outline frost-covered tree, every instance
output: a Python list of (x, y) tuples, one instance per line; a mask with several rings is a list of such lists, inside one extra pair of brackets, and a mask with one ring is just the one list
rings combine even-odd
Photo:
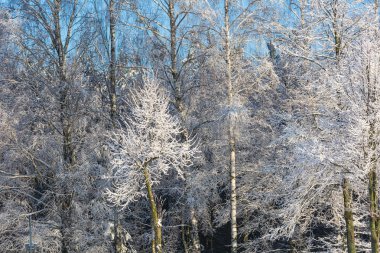
[[(274, 144), (281, 142), (284, 148), (279, 150), (274, 172), (269, 166), (264, 169), (273, 176), (271, 184), (280, 186), (277, 191), (275, 187), (265, 192), (265, 199), (272, 199), (265, 208), (275, 221), (272, 227), (263, 238), (290, 242), (290, 247), (295, 249), (299, 247), (305, 250), (323, 250), (341, 252), (347, 247), (351, 252), (355, 252), (353, 225), (357, 235), (366, 235), (356, 237), (356, 247), (360, 250), (367, 250), (369, 246), (364, 237), (369, 235), (368, 213), (376, 213), (376, 211), (368, 212), (367, 189), (368, 165), (373, 164), (368, 157), (370, 147), (376, 146), (373, 141), (366, 142), (374, 135), (373, 130), (367, 130), (377, 116), (366, 116), (366, 111), (371, 111), (376, 105), (373, 93), (376, 89), (377, 57), (374, 48), (377, 48), (372, 32), (367, 29), (369, 23), (362, 24), (361, 20), (369, 20), (371, 16), (366, 8), (354, 10), (358, 13), (347, 11), (355, 5), (335, 1), (322, 8), (324, 15), (334, 13), (334, 9), (340, 12), (335, 21), (344, 37), (344, 47), (329, 42), (321, 55), (320, 49), (309, 45), (299, 66), (300, 57), (293, 58), (295, 54), (290, 53), (291, 58), (286, 60), (287, 54), (282, 55), (281, 61), (296, 59), (289, 65), (296, 64), (292, 70), (288, 69), (283, 80), (287, 81), (287, 93), (290, 107), (283, 111), (284, 120), (283, 135)], [(342, 28), (350, 23), (345, 21), (348, 15), (353, 15), (352, 20), (356, 20), (355, 24)], [(305, 244), (301, 247), (297, 238), (301, 238)], [(355, 183), (348, 189), (348, 180)], [(319, 232), (323, 230), (329, 231), (326, 235)], [(312, 236), (305, 240), (307, 233)], [(294, 71), (299, 74), (288, 75)], [(331, 13), (326, 7), (332, 7)], [(357, 14), (361, 13), (360, 19)], [(372, 210), (377, 210), (375, 206)]]
[(222, 169), (223, 172), (229, 175), (227, 180), (221, 180), (220, 184), (227, 188), (229, 203), (228, 211), (224, 209), (218, 211), (220, 215), (219, 220), (220, 225), (230, 222), (231, 228), (231, 252), (238, 252), (238, 201), (239, 183), (236, 179), (244, 175), (236, 166), (243, 166), (239, 159), (239, 152), (242, 147), (243, 140), (238, 135), (246, 126), (249, 121), (248, 112), (248, 97), (252, 95), (255, 96), (256, 81), (254, 77), (256, 73), (253, 69), (254, 64), (251, 61), (249, 47), (253, 37), (258, 34), (259, 26), (265, 23), (264, 19), (258, 18), (265, 15), (266, 6), (263, 1), (247, 1), (243, 2), (226, 0), (209, 3), (204, 9), (209, 9), (208, 14), (209, 25), (215, 37), (216, 45), (213, 57), (213, 61), (208, 60), (218, 72), (224, 74), (218, 76), (217, 80), (225, 85), (220, 90), (222, 102), (218, 103), (219, 111), (215, 111), (215, 118), (219, 117), (218, 126), (224, 136), (225, 145), (223, 146), (224, 152), (217, 155), (220, 163), (216, 165), (223, 168), (227, 167), (228, 174)]
[[(368, 31), (355, 45), (356, 46), (348, 55), (342, 64), (342, 75), (339, 77), (342, 84), (341, 92), (342, 98), (346, 98), (345, 108), (351, 109), (349, 116), (354, 126), (350, 129), (351, 139), (358, 138), (356, 145), (349, 146), (353, 157), (361, 157), (358, 161), (358, 169), (354, 172), (357, 178), (368, 175), (368, 196), (369, 208), (365, 208), (369, 213), (371, 244), (372, 252), (379, 252), (379, 235), (378, 214), (379, 210), (378, 201), (378, 161), (377, 163), (379, 141), (378, 140), (379, 127), (378, 123), (379, 99), (378, 91), (380, 86), (379, 78), (380, 60), (379, 55), (377, 52), (380, 46), (378, 42), (379, 32), (377, 28)], [(355, 186), (354, 191), (359, 187)]]
[(131, 203), (146, 195), (149, 201), (154, 238), (152, 242), (152, 251), (159, 253), (163, 252), (162, 238), (162, 217), (157, 208), (153, 187), (160, 183), (162, 176), (168, 174), (171, 170), (175, 170), (179, 178), (183, 177), (183, 168), (191, 165), (197, 151), (192, 140), (181, 141), (180, 136), (184, 130), (180, 125), (180, 121), (169, 113), (169, 100), (168, 96), (160, 86), (158, 82), (152, 79), (147, 79), (144, 83), (143, 87), (131, 91), (131, 114), (130, 118), (125, 120), (125, 129), (115, 132), (112, 137), (111, 149), (113, 157), (112, 164), (116, 171), (115, 176), (116, 178), (115, 189), (107, 192), (109, 201), (123, 208), (127, 207)]

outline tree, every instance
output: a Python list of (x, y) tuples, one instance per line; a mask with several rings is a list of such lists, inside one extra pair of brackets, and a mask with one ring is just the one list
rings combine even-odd
[[(291, 54), (297, 59), (289, 64), (295, 64), (303, 56), (300, 65), (291, 67), (285, 76), (295, 71), (291, 80), (286, 78), (291, 108), (284, 111), (285, 126), (283, 130), (283, 135), (279, 140), (286, 140), (283, 153), (289, 158), (282, 157), (275, 163), (280, 165), (274, 175), (275, 185), (283, 184), (277, 194), (271, 190), (266, 193), (275, 196), (267, 210), (272, 209), (281, 219), (268, 234), (277, 240), (282, 240), (284, 236), (288, 238), (304, 237), (308, 232), (317, 235), (318, 226), (331, 229), (330, 234), (312, 238), (306, 247), (340, 251), (347, 246), (350, 252), (355, 252), (355, 246), (360, 250), (368, 249), (368, 243), (360, 237), (354, 238), (355, 233), (369, 235), (367, 222), (374, 218), (368, 217), (366, 196), (368, 169), (375, 164), (371, 158), (378, 148), (373, 148), (373, 132), (370, 127), (376, 117), (371, 110), (377, 106), (372, 92), (376, 90), (377, 70), (376, 49), (372, 32), (367, 29), (371, 15), (367, 11), (366, 7), (349, 11), (356, 5), (345, 2), (334, 1), (321, 8), (323, 14), (313, 13), (317, 16), (336, 12), (336, 20), (332, 22), (334, 16), (325, 17), (324, 21), (337, 29), (340, 39), (327, 40), (324, 49), (307, 46), (305, 51), (298, 47), (298, 53)], [(354, 24), (345, 21), (349, 15), (353, 15)], [(283, 54), (281, 61), (290, 61), (289, 55)], [(346, 230), (347, 242), (346, 246), (343, 239), (344, 230)], [(347, 181), (355, 182), (354, 187), (350, 189)], [(371, 213), (377, 213), (376, 207), (371, 209)], [(283, 163), (283, 158), (292, 160)], [(287, 52), (294, 51), (289, 46)], [(367, 110), (372, 116), (366, 115)], [(309, 35), (306, 40), (313, 37)], [(342, 225), (346, 222), (346, 228)]]
[[(230, 191), (231, 211), (230, 209), (231, 215), (231, 253), (237, 253), (237, 219), (236, 212), (237, 207), (236, 184), (236, 148), (235, 125), (235, 121), (232, 112), (229, 112), (228, 134), (230, 154), (230, 181), (231, 187)], [(227, 87), (228, 101), (227, 106), (231, 109), (233, 105), (233, 100), (234, 92), (232, 84), (232, 70), (230, 36), (230, 11), (229, 0), (224, 0), (224, 17), (225, 47), (226, 74), (227, 78), (226, 81)]]
[[(95, 229), (87, 229), (96, 215), (100, 219), (97, 223), (107, 223), (108, 211), (96, 190), (100, 186), (98, 173), (103, 174), (97, 155), (101, 135), (96, 133), (99, 121), (99, 94), (90, 81), (94, 79), (87, 70), (89, 63), (86, 58), (92, 46), (91, 33), (83, 33), (89, 24), (85, 18), (89, 10), (82, 1), (20, 1), (14, 2), (19, 9), (21, 24), (21, 31), (18, 35), (18, 78), (20, 90), (16, 97), (19, 103), (13, 105), (21, 116), (21, 107), (28, 111), (18, 123), (17, 142), (19, 153), (25, 154), (26, 168), (33, 174), (37, 173), (36, 180), (29, 182), (38, 199), (43, 199), (48, 204), (45, 210), (50, 216), (49, 220), (57, 223), (60, 231), (58, 235), (61, 242), (57, 245), (65, 252), (90, 250), (92, 248), (108, 246), (103, 235), (106, 226), (100, 226)], [(33, 203), (32, 208), (41, 209), (41, 205)], [(79, 185), (77, 180), (82, 180)]]
[[(380, 231), (378, 214), (379, 210), (378, 203), (378, 161), (377, 163), (379, 141), (377, 137), (379, 132), (378, 117), (379, 104), (378, 99), (378, 91), (380, 86), (378, 73), (379, 69), (379, 57), (377, 50), (379, 46), (378, 42), (379, 32), (376, 27), (368, 31), (369, 32), (358, 41), (356, 49), (349, 53), (343, 64), (346, 75), (342, 74), (347, 78), (342, 78), (348, 87), (343, 86), (346, 95), (352, 103), (358, 105), (352, 113), (357, 127), (357, 132), (352, 132), (357, 135), (361, 132), (362, 141), (358, 147), (353, 147), (353, 151), (362, 152), (362, 170), (368, 172), (368, 186), (371, 242), (372, 253), (379, 252), (379, 231)], [(349, 62), (356, 58), (356, 65)]]
[(116, 15), (117, 15), (115, 7), (115, 2), (114, 0), (110, 0), (108, 8), (109, 20), (110, 43), (110, 49), (109, 72), (109, 78), (110, 82), (109, 87), (110, 112), (111, 122), (112, 120), (112, 125), (115, 125), (116, 115), (117, 111), (116, 84), (116, 37), (115, 39), (116, 33)]
[(125, 121), (126, 128), (115, 132), (112, 138), (111, 148), (113, 155), (112, 163), (116, 171), (116, 178), (115, 189), (112, 191), (108, 190), (108, 199), (113, 203), (124, 208), (134, 201), (146, 194), (149, 202), (151, 214), (151, 221), (154, 233), (154, 238), (152, 244), (152, 252), (163, 253), (162, 236), (162, 217), (158, 211), (153, 186), (159, 183), (161, 178), (171, 170), (175, 170), (181, 178), (183, 175), (182, 168), (190, 166), (197, 150), (194, 146), (194, 140), (190, 139), (184, 142), (180, 141), (179, 137), (184, 131), (180, 125), (179, 120), (169, 114), (169, 100), (167, 94), (160, 87), (157, 81), (150, 79), (146, 79), (142, 88), (133, 90), (131, 97), (131, 118)]
[[(229, 162), (230, 186), (230, 211), (231, 233), (231, 253), (237, 253), (238, 248), (237, 211), (237, 191), (236, 180), (237, 176), (236, 165), (236, 141), (237, 116), (240, 104), (237, 102), (240, 90), (248, 83), (253, 80), (243, 80), (241, 73), (241, 69), (239, 69), (242, 65), (238, 63), (239, 60), (244, 62), (244, 52), (239, 52), (246, 44), (248, 35), (245, 28), (255, 22), (256, 8), (260, 1), (249, 1), (240, 5), (229, 0), (224, 0), (223, 25), (220, 32), (223, 42), (222, 52), (225, 63), (224, 69), (227, 94), (227, 98), (226, 105), (228, 113), (227, 117), (228, 131)], [(232, 15), (234, 10), (237, 14)], [(235, 53), (231, 52), (235, 49)]]
[[(200, 47), (199, 38), (202, 33), (202, 27), (200, 24), (201, 16), (204, 11), (200, 7), (205, 1), (170, 0), (168, 1), (151, 1), (150, 3), (135, 1), (131, 1), (129, 7), (132, 15), (136, 17), (137, 21), (129, 25), (135, 27), (144, 32), (150, 37), (151, 43), (147, 45), (152, 49), (148, 54), (149, 58), (149, 63), (159, 78), (165, 80), (163, 84), (167, 86), (170, 93), (172, 107), (177, 111), (183, 127), (186, 130), (182, 136), (183, 141), (190, 136), (193, 126), (200, 122), (199, 118), (191, 118), (191, 114), (195, 109), (191, 106), (191, 102), (198, 99), (193, 95), (201, 87), (197, 81), (194, 66), (203, 64), (198, 60), (204, 52), (195, 49)], [(189, 172), (184, 173), (185, 180), (180, 182), (181, 186), (186, 195), (183, 199), (185, 203), (177, 202), (178, 206), (170, 206), (170, 210), (174, 213), (171, 216), (173, 222), (177, 222), (176, 216), (181, 216), (181, 232), (182, 244), (184, 252), (200, 252), (201, 244), (200, 246), (197, 216), (198, 214), (189, 200), (195, 196), (191, 196), (190, 182), (192, 174), (192, 168), (188, 168)], [(168, 183), (177, 184), (171, 180), (168, 180)], [(157, 12), (150, 12), (154, 8)], [(180, 226), (173, 226), (173, 231), (176, 227)], [(167, 196), (168, 192), (163, 193)]]

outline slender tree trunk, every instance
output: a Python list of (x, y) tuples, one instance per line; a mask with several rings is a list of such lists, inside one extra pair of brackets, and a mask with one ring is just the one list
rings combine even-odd
[(115, 207), (114, 212), (114, 249), (116, 253), (125, 253), (127, 252), (127, 248), (125, 246), (123, 242), (124, 233), (123, 232), (122, 225), (120, 221), (119, 214), (118, 210)]
[(371, 241), (371, 245), (372, 253), (379, 253), (379, 228), (378, 205), (378, 200), (377, 177), (377, 158), (375, 153), (376, 149), (376, 143), (374, 139), (375, 137), (374, 122), (370, 122), (370, 134), (369, 138), (370, 138), (369, 144), (372, 152), (370, 160), (371, 165), (371, 169), (369, 173), (369, 191), (370, 213), (370, 221)]
[[(109, 73), (109, 87), (110, 113), (110, 117), (112, 124), (113, 129), (116, 127), (117, 113), (117, 107), (116, 84), (116, 27), (115, 0), (109, 0), (109, 20), (110, 42), (110, 50)], [(126, 248), (123, 242), (123, 236), (124, 236), (120, 219), (119, 215), (117, 210), (115, 210), (114, 225), (114, 247), (116, 253), (123, 253), (127, 252)]]
[(229, 128), (228, 132), (230, 155), (230, 184), (231, 190), (230, 194), (231, 216), (231, 253), (237, 253), (237, 220), (236, 216), (237, 208), (236, 183), (236, 147), (235, 138), (234, 119), (231, 111), (233, 104), (233, 98), (232, 75), (232, 70), (230, 42), (229, 5), (229, 0), (225, 0), (224, 4), (225, 18), (224, 16), (225, 42), (225, 58), (227, 66), (226, 72), (227, 78), (228, 99), (229, 119)]
[(372, 170), (369, 174), (369, 186), (370, 208), (370, 221), (371, 241), (371, 245), (372, 253), (377, 253), (379, 252), (379, 248), (378, 227), (377, 229), (378, 224), (377, 195), (377, 186), (376, 171)]
[[(62, 128), (62, 137), (63, 141), (62, 150), (63, 164), (65, 172), (68, 173), (72, 170), (75, 162), (75, 158), (72, 130), (73, 132), (72, 125), (70, 114), (71, 114), (69, 104), (69, 88), (67, 83), (66, 70), (66, 51), (65, 49), (67, 44), (63, 45), (61, 34), (61, 22), (60, 17), (62, 0), (54, 0), (54, 4), (52, 8), (52, 14), (54, 26), (54, 30), (53, 45), (58, 57), (58, 70), (61, 87), (59, 100), (60, 104), (60, 120)], [(62, 194), (60, 210), (62, 242), (62, 253), (68, 253), (71, 239), (72, 215), (72, 202), (74, 193), (64, 186), (59, 190), (62, 190), (61, 194)]]
[(178, 17), (175, 12), (174, 4), (174, 0), (168, 0), (168, 11), (170, 26), (170, 52), (171, 72), (172, 84), (174, 88), (175, 98), (175, 104), (176, 108), (180, 114), (182, 119), (184, 118), (184, 111), (183, 96), (181, 88), (181, 84), (179, 81), (179, 74), (177, 68), (177, 51), (178, 47), (177, 36), (177, 24), (176, 22)]
[(186, 226), (185, 225), (186, 222), (184, 218), (186, 214), (185, 210), (183, 210), (182, 213), (182, 221), (181, 234), (181, 238), (183, 246), (184, 253), (189, 253), (189, 248), (187, 240), (188, 237), (186, 229), (188, 227)]
[(152, 253), (156, 253), (156, 246), (155, 241), (153, 238), (152, 245)]
[(61, 200), (61, 206), (60, 215), (62, 226), (61, 225), (62, 243), (62, 253), (69, 253), (69, 247), (71, 239), (71, 233), (70, 229), (72, 225), (72, 196), (73, 198), (72, 192), (70, 195), (67, 190), (63, 190), (63, 197)]
[[(174, 4), (174, 0), (169, 0), (168, 5), (168, 12), (170, 24), (170, 52), (171, 70), (171, 74), (173, 85), (175, 89), (175, 106), (180, 115), (181, 120), (184, 125), (186, 121), (185, 105), (183, 101), (183, 96), (181, 87), (181, 83), (179, 81), (180, 75), (177, 69), (177, 51), (178, 47), (177, 34), (177, 24), (176, 22), (178, 17), (175, 12)], [(195, 215), (195, 210), (190, 206), (191, 219), (192, 227), (191, 225), (192, 231), (190, 235), (192, 244), (192, 252), (195, 253), (200, 252), (200, 245), (198, 233), (197, 219)], [(188, 251), (187, 238), (186, 233), (182, 233), (184, 248), (186, 253)], [(182, 135), (183, 140), (185, 140), (189, 137), (186, 130), (183, 137)]]
[(350, 185), (348, 179), (344, 178), (343, 181), (343, 189), (344, 209), (344, 214), (346, 225), (346, 231), (347, 247), (348, 253), (356, 253), (355, 239), (354, 226), (353, 216), (352, 209), (352, 197)]
[(198, 221), (195, 215), (195, 212), (194, 207), (191, 207), (190, 211), (191, 225), (191, 230), (192, 248), (192, 253), (200, 253), (201, 251), (201, 249), (198, 231)]
[(379, 6), (379, 1), (378, 0), (374, 0), (374, 11), (376, 18), (377, 18)]
[[(66, 173), (70, 172), (73, 168), (75, 161), (74, 151), (72, 142), (71, 125), (67, 115), (68, 113), (67, 102), (67, 98), (65, 95), (61, 95), (61, 122), (63, 130), (62, 132), (63, 136), (63, 155), (64, 169)], [(73, 192), (69, 188), (65, 186), (66, 182), (63, 182), (63, 185), (60, 190), (62, 191), (61, 207), (60, 214), (62, 222), (61, 232), (62, 236), (62, 253), (68, 253), (69, 251), (70, 240), (71, 234), (70, 230), (72, 226), (72, 204)], [(65, 89), (63, 92), (65, 93)]]
[(379, 253), (379, 227), (378, 202), (378, 194), (377, 171), (377, 164), (378, 160), (376, 152), (377, 152), (377, 140), (376, 123), (376, 119), (374, 116), (376, 113), (374, 107), (376, 100), (376, 88), (371, 84), (372, 82), (369, 72), (367, 74), (368, 90), (367, 115), (369, 119), (369, 137), (370, 161), (369, 184), (370, 217), (371, 244), (372, 253)]
[(60, 16), (61, 8), (61, 0), (55, 0), (52, 10), (52, 14), (54, 26), (54, 30), (53, 45), (57, 54), (58, 60), (58, 70), (61, 87), (59, 102), (60, 102), (60, 120), (62, 125), (63, 145), (63, 159), (66, 167), (70, 167), (74, 162), (74, 151), (72, 139), (72, 128), (70, 119), (69, 104), (68, 97), (69, 89), (67, 85), (66, 68), (66, 56), (65, 47), (63, 44), (61, 36)]
[(115, 7), (115, 2), (114, 0), (110, 0), (109, 3), (109, 16), (110, 28), (109, 26), (110, 32), (110, 52), (109, 73), (109, 77), (110, 81), (109, 88), (110, 110), (110, 114), (111, 120), (113, 125), (115, 125), (116, 116), (117, 112), (116, 86), (116, 50), (115, 31), (116, 26)]
[(338, 29), (339, 25), (338, 20), (338, 9), (337, 4), (338, 3), (334, 2), (332, 7), (333, 19), (333, 25), (332, 23), (333, 31), (332, 29), (334, 40), (334, 47), (336, 59), (338, 62), (340, 57), (342, 49), (342, 40), (340, 35), (340, 31)]
[(147, 190), (148, 199), (150, 204), (152, 224), (154, 232), (154, 236), (153, 249), (156, 250), (152, 252), (161, 253), (163, 252), (162, 245), (162, 237), (161, 222), (157, 211), (157, 207), (154, 199), (154, 195), (152, 190), (152, 186), (149, 173), (147, 168), (147, 164), (143, 167), (144, 173), (145, 183)]

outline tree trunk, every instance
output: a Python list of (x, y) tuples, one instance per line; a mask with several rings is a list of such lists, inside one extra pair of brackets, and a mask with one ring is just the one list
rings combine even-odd
[(118, 210), (115, 207), (114, 212), (114, 239), (113, 244), (114, 242), (114, 247), (115, 253), (126, 253), (127, 251), (127, 249), (123, 241), (124, 234), (123, 231), (119, 216)]
[(236, 147), (235, 140), (234, 119), (232, 114), (233, 98), (232, 75), (232, 71), (231, 54), (230, 47), (229, 6), (229, 0), (225, 0), (224, 5), (225, 16), (224, 20), (225, 30), (225, 58), (227, 66), (226, 72), (227, 78), (228, 99), (229, 121), (229, 129), (228, 133), (230, 154), (230, 182), (231, 190), (230, 194), (231, 214), (231, 253), (237, 253), (237, 220), (236, 216), (237, 208), (236, 185)]
[(333, 3), (333, 24), (332, 23), (333, 30), (334, 44), (334, 48), (335, 52), (336, 60), (339, 60), (341, 54), (342, 48), (342, 41), (339, 30), (338, 29), (339, 24), (338, 23), (338, 10), (337, 3)]
[(183, 210), (182, 215), (182, 219), (181, 234), (181, 238), (183, 246), (183, 252), (185, 253), (189, 253), (189, 248), (187, 240), (188, 237), (186, 229), (187, 229), (187, 226), (185, 224), (185, 220), (184, 218), (186, 214), (185, 215), (185, 210)]
[(154, 232), (154, 238), (153, 247), (152, 245), (154, 251), (152, 252), (161, 253), (162, 253), (162, 239), (161, 222), (158, 215), (156, 204), (154, 199), (154, 195), (152, 190), (152, 186), (150, 178), (150, 175), (147, 168), (146, 164), (143, 168), (144, 171), (145, 183), (147, 190), (148, 199), (150, 204), (152, 224)]
[[(171, 76), (174, 88), (175, 88), (175, 106), (180, 116), (181, 121), (185, 127), (186, 118), (185, 107), (183, 100), (183, 96), (181, 87), (181, 83), (179, 82), (180, 76), (177, 69), (177, 51), (178, 47), (177, 34), (177, 22), (178, 16), (175, 12), (174, 2), (173, 0), (169, 0), (168, 5), (168, 12), (170, 24), (170, 50), (171, 72)], [(190, 239), (192, 243), (192, 250), (191, 252), (195, 253), (200, 252), (200, 245), (198, 233), (197, 219), (196, 218), (194, 209), (190, 206), (191, 220), (191, 228)], [(183, 241), (185, 252), (187, 252), (189, 245), (187, 245), (186, 233), (182, 233)], [(182, 137), (183, 141), (187, 140), (188, 134), (186, 129)], [(185, 214), (185, 212), (182, 213)], [(182, 231), (185, 232), (185, 230)]]
[(367, 79), (368, 77), (369, 93), (369, 97), (367, 107), (367, 114), (370, 119), (369, 130), (369, 140), (370, 158), (369, 163), (370, 161), (369, 184), (369, 190), (370, 212), (370, 221), (371, 241), (371, 245), (372, 253), (379, 253), (379, 226), (378, 203), (377, 166), (377, 157), (376, 150), (377, 152), (376, 129), (376, 121), (370, 116), (375, 115), (374, 109), (374, 105), (376, 100), (375, 88), (371, 86), (371, 79), (368, 73)]
[(60, 215), (62, 226), (61, 225), (62, 244), (62, 253), (68, 253), (70, 252), (69, 248), (71, 239), (71, 233), (70, 229), (72, 226), (72, 195), (70, 195), (65, 189), (63, 193), (63, 197), (61, 200), (61, 206)]
[[(110, 42), (110, 50), (109, 73), (109, 89), (110, 111), (110, 117), (113, 129), (116, 125), (117, 111), (116, 81), (116, 40), (115, 36), (116, 30), (115, 4), (115, 0), (109, 0), (109, 20)], [(127, 252), (125, 245), (123, 243), (123, 235), (122, 226), (118, 215), (115, 209), (114, 230), (115, 228), (114, 239), (114, 247), (116, 253), (123, 253)]]
[(374, 10), (375, 16), (377, 19), (379, 6), (379, 1), (378, 0), (374, 0)]
[(170, 51), (171, 73), (172, 85), (174, 88), (175, 106), (183, 120), (185, 118), (184, 111), (183, 96), (181, 87), (181, 83), (179, 82), (179, 78), (180, 74), (178, 73), (177, 66), (177, 51), (178, 47), (177, 36), (177, 23), (178, 15), (175, 14), (174, 0), (168, 0), (168, 12), (170, 27)]
[(352, 197), (350, 185), (348, 179), (344, 178), (343, 181), (343, 188), (344, 208), (344, 214), (346, 225), (346, 231), (347, 247), (348, 253), (356, 253), (355, 239), (354, 226), (353, 216), (352, 209)]
[(114, 0), (110, 0), (109, 5), (109, 11), (110, 33), (110, 52), (109, 73), (109, 77), (110, 81), (109, 88), (110, 110), (110, 115), (113, 126), (115, 125), (117, 111), (116, 86), (116, 52), (115, 29), (116, 25), (115, 8), (115, 4)]
[(198, 221), (196, 216), (195, 215), (195, 211), (193, 207), (192, 206), (190, 210), (191, 226), (191, 230), (192, 248), (192, 253), (200, 253), (201, 251), (201, 249), (198, 231)]
[(377, 185), (376, 172), (375, 170), (371, 170), (369, 174), (369, 186), (370, 208), (370, 221), (371, 241), (371, 245), (372, 253), (378, 253), (379, 251), (379, 247), (378, 228), (377, 201)]
[[(54, 26), (54, 35), (52, 38), (53, 45), (58, 57), (58, 63), (57, 67), (61, 86), (59, 101), (60, 105), (60, 122), (62, 126), (62, 137), (63, 141), (62, 150), (63, 165), (65, 173), (69, 173), (73, 168), (75, 161), (74, 145), (73, 143), (71, 115), (69, 104), (69, 88), (67, 83), (66, 68), (66, 53), (68, 41), (63, 44), (61, 32), (61, 22), (60, 17), (62, 0), (54, 0), (54, 4), (52, 8), (52, 14)], [(70, 248), (72, 220), (72, 202), (74, 193), (70, 191), (68, 187), (62, 186), (61, 190), (62, 196), (60, 200), (61, 204), (60, 207), (62, 243), (62, 253), (68, 253)], [(67, 32), (69, 37), (70, 31), (69, 29)], [(75, 6), (72, 11), (75, 12)]]

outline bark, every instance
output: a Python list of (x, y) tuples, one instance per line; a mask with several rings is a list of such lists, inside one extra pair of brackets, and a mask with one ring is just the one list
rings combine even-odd
[(230, 212), (231, 226), (231, 253), (237, 253), (237, 223), (236, 214), (237, 208), (236, 185), (236, 147), (235, 140), (234, 119), (231, 111), (233, 104), (233, 98), (232, 75), (232, 70), (230, 42), (229, 5), (229, 0), (225, 0), (224, 4), (225, 18), (224, 16), (225, 42), (225, 58), (227, 67), (226, 71), (227, 79), (228, 101), (229, 113), (229, 128), (228, 132), (230, 157), (230, 185), (231, 189), (230, 196), (230, 202), (231, 208)]
[(115, 7), (115, 2), (114, 0), (110, 0), (109, 5), (109, 11), (110, 33), (110, 54), (109, 73), (109, 77), (110, 81), (109, 88), (110, 111), (110, 115), (113, 126), (115, 126), (115, 122), (117, 114), (117, 110), (116, 87), (116, 51), (115, 30), (116, 26)]
[(348, 179), (344, 178), (343, 181), (343, 189), (344, 209), (344, 216), (346, 224), (346, 230), (347, 248), (347, 252), (350, 253), (356, 253), (354, 226), (352, 207), (352, 197), (350, 185)]
[(187, 240), (188, 237), (186, 229), (187, 229), (187, 225), (186, 227), (184, 219), (185, 215), (185, 213), (183, 210), (182, 217), (182, 223), (181, 232), (181, 236), (183, 247), (184, 253), (188, 253), (189, 252), (189, 248)]
[(120, 220), (118, 211), (115, 208), (114, 213), (115, 211), (114, 224), (114, 248), (116, 253), (126, 253), (127, 251), (127, 249), (123, 241), (124, 235), (122, 227)]
[[(66, 167), (70, 167), (74, 163), (75, 159), (74, 148), (72, 140), (72, 125), (69, 116), (69, 101), (68, 94), (69, 92), (67, 84), (66, 69), (66, 54), (67, 46), (63, 44), (61, 34), (60, 18), (61, 8), (61, 4), (62, 4), (60, 0), (55, 0), (52, 10), (52, 16), (54, 25), (52, 39), (54, 48), (57, 54), (58, 58), (58, 65), (57, 65), (61, 87), (60, 96), (60, 120), (62, 125), (63, 145), (63, 158)], [(72, 30), (68, 29), (68, 34), (70, 34)], [(73, 8), (73, 12), (76, 10)], [(68, 44), (68, 41), (65, 43)]]
[[(59, 100), (60, 104), (60, 119), (62, 127), (62, 132), (63, 144), (62, 148), (63, 156), (64, 168), (66, 172), (70, 172), (72, 170), (75, 163), (75, 156), (73, 140), (73, 129), (70, 114), (69, 88), (67, 84), (66, 67), (66, 57), (72, 26), (74, 21), (76, 1), (73, 8), (68, 27), (65, 44), (63, 44), (61, 27), (60, 25), (61, 21), (60, 19), (62, 4), (61, 0), (55, 0), (52, 9), (53, 27), (51, 28), (53, 31), (52, 39), (53, 45), (58, 57), (58, 63), (57, 65), (61, 87)], [(60, 213), (62, 224), (61, 230), (62, 238), (62, 253), (68, 253), (70, 250), (71, 232), (72, 222), (72, 208), (73, 192), (69, 191), (67, 187), (63, 187)]]
[(191, 226), (191, 230), (192, 248), (192, 253), (200, 253), (201, 251), (201, 249), (198, 231), (198, 221), (196, 217), (194, 208), (192, 206), (190, 210)]
[(152, 253), (156, 253), (156, 250), (155, 241), (153, 238), (152, 245)]
[(333, 25), (334, 46), (336, 59), (339, 60), (340, 54), (341, 56), (342, 46), (342, 41), (339, 30), (338, 29), (338, 13), (337, 4), (335, 1), (333, 4), (333, 22), (332, 27)]
[[(116, 84), (116, 25), (115, 0), (109, 0), (109, 20), (110, 42), (110, 50), (109, 73), (109, 86), (110, 114), (110, 118), (112, 123), (112, 127), (115, 128), (116, 124), (117, 116), (117, 107)], [(114, 238), (114, 247), (116, 253), (123, 253), (127, 252), (126, 248), (123, 242), (123, 235), (122, 226), (120, 222), (119, 216), (117, 215), (117, 211), (115, 210), (116, 213), (114, 221), (114, 227), (115, 231)]]
[(177, 52), (178, 47), (177, 34), (177, 25), (178, 15), (175, 14), (174, 0), (169, 0), (168, 5), (168, 13), (170, 25), (170, 52), (171, 72), (171, 76), (173, 84), (175, 96), (175, 106), (181, 116), (182, 120), (185, 118), (184, 111), (183, 95), (182, 93), (181, 84), (179, 80), (180, 75), (177, 68), (177, 59), (178, 61)]
[(146, 164), (143, 168), (144, 172), (145, 183), (147, 190), (147, 194), (151, 210), (151, 215), (152, 223), (154, 234), (154, 239), (152, 247), (154, 252), (158, 253), (162, 253), (163, 252), (162, 245), (162, 237), (161, 222), (158, 215), (156, 203), (154, 199), (154, 196), (152, 188), (152, 184), (150, 179), (150, 175)]
[(60, 216), (62, 225), (61, 227), (62, 241), (62, 253), (66, 253), (70, 252), (70, 248), (71, 234), (70, 228), (72, 227), (72, 199), (73, 195), (69, 193), (65, 190), (63, 193), (63, 198), (61, 204)]
[(371, 245), (372, 253), (378, 253), (379, 251), (379, 247), (378, 226), (378, 218), (377, 197), (377, 178), (376, 171), (372, 170), (371, 171), (369, 175), (369, 186), (370, 208), (370, 221), (371, 241)]
[[(377, 171), (377, 144), (376, 117), (373, 116), (376, 114), (374, 106), (377, 101), (376, 96), (376, 89), (373, 85), (369, 71), (370, 66), (367, 66), (367, 78), (368, 92), (367, 111), (367, 115), (369, 119), (369, 140), (368, 140), (370, 152), (369, 163), (370, 161), (369, 184), (369, 190), (370, 212), (370, 223), (371, 241), (371, 245), (372, 253), (379, 253), (379, 232), (380, 228), (378, 210), (378, 194)], [(365, 157), (368, 157), (368, 154), (365, 154)]]
[(300, 11), (300, 15), (301, 29), (304, 29), (305, 27), (305, 13), (306, 5), (305, 0), (300, 0), (302, 1), (298, 1), (300, 2), (300, 7), (299, 5)]

